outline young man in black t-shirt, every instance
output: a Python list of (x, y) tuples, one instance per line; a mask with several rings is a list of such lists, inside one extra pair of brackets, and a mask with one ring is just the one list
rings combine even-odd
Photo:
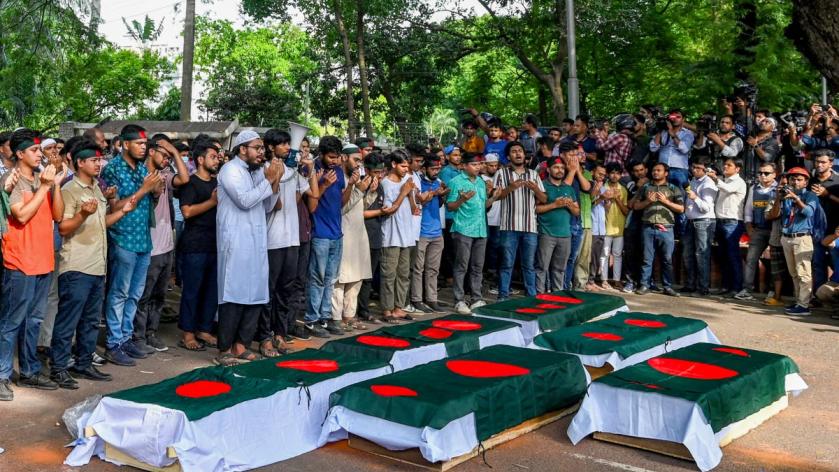
[(191, 152), (196, 168), (188, 183), (180, 189), (180, 204), (185, 223), (184, 231), (179, 240), (177, 251), (181, 254), (182, 272), (189, 275), (183, 279), (183, 283), (178, 326), (184, 333), (178, 345), (188, 350), (203, 351), (208, 347), (215, 348), (218, 340), (212, 335), (213, 322), (218, 304), (216, 229), (217, 183), (216, 175), (219, 168), (219, 149), (206, 137), (198, 136), (193, 143)]

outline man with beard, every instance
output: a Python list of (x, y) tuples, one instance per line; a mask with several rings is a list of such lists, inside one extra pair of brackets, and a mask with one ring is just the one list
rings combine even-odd
[[(166, 351), (168, 347), (157, 336), (162, 311), (173, 265), (175, 244), (173, 235), (174, 227), (171, 210), (173, 189), (189, 182), (189, 172), (178, 151), (169, 138), (161, 134), (153, 137), (148, 146), (147, 153), (146, 166), (149, 172), (158, 172), (161, 176), (154, 213), (155, 225), (151, 228), (152, 250), (143, 293), (135, 316), (133, 340), (136, 347), (147, 354)], [(173, 174), (169, 166), (174, 161), (178, 174)]]
[(106, 186), (117, 186), (116, 202), (111, 204), (113, 208), (121, 208), (133, 198), (137, 208), (109, 228), (108, 269), (109, 285), (106, 301), (107, 336), (105, 357), (108, 361), (120, 366), (134, 366), (136, 359), (146, 358), (146, 354), (132, 342), (133, 324), (139, 300), (143, 293), (152, 247), (150, 228), (152, 223), (154, 202), (153, 192), (159, 194), (161, 177), (157, 170), (151, 171), (142, 163), (146, 160), (147, 136), (144, 128), (130, 124), (123, 127), (120, 134), (124, 142), (123, 152), (112, 160), (102, 171), (102, 180)]
[[(107, 209), (107, 201), (96, 180), (101, 170), (102, 151), (94, 141), (84, 138), (72, 150), (75, 171), (74, 178), (62, 188), (65, 204), (64, 216), (59, 228), (63, 240), (59, 256), (61, 260), (58, 279), (59, 298), (58, 309), (50, 343), (51, 367), (50, 377), (60, 388), (78, 389), (75, 377), (96, 381), (111, 381), (111, 375), (99, 371), (92, 363), (99, 331), (98, 324), (104, 298), (105, 280), (107, 264), (107, 227), (111, 226), (133, 210), (135, 202), (130, 200), (120, 208)], [(70, 367), (71, 351), (74, 336), (76, 341), (73, 351), (75, 363)]]
[(178, 251), (180, 255), (183, 273), (189, 275), (183, 279), (178, 322), (178, 327), (184, 332), (178, 346), (193, 351), (217, 347), (217, 340), (212, 334), (212, 327), (218, 303), (216, 233), (216, 217), (218, 200), (216, 175), (219, 169), (218, 147), (205, 135), (199, 135), (192, 143), (191, 152), (196, 171), (190, 178), (188, 183), (181, 188), (179, 201), (184, 219), (184, 231), (178, 243)]
[(284, 168), (276, 157), (263, 169), (265, 150), (263, 142), (258, 133), (252, 130), (244, 130), (235, 138), (232, 153), (235, 157), (221, 169), (218, 179), (219, 184), (216, 225), (216, 232), (218, 251), (218, 357), (213, 361), (220, 365), (230, 366), (260, 358), (248, 349), (255, 335), (261, 311), (269, 301), (266, 218), (266, 213), (275, 207), (279, 194), (279, 187)]
[(547, 199), (547, 203), (535, 205), (538, 216), (538, 254), (536, 284), (538, 292), (549, 292), (555, 290), (562, 290), (564, 284), (566, 267), (571, 250), (571, 225), (572, 217), (579, 215), (580, 210), (576, 194), (573, 187), (564, 182), (565, 174), (565, 164), (561, 155), (550, 160), (549, 177), (543, 182)]
[(439, 157), (433, 154), (428, 154), (423, 164), (425, 171), (422, 175), (420, 190), (422, 194), (430, 195), (430, 199), (422, 205), (421, 227), (420, 236), (416, 249), (416, 256), (412, 266), (411, 291), (411, 303), (415, 309), (425, 313), (440, 312), (444, 310), (438, 305), (437, 288), (437, 280), (444, 243), (440, 218), (441, 199), (447, 191), (438, 178), (442, 166), (442, 162)]

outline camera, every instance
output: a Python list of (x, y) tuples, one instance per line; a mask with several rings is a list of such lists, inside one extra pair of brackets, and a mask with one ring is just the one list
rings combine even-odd
[(737, 97), (741, 98), (748, 103), (753, 104), (756, 102), (757, 94), (758, 91), (756, 86), (751, 83), (743, 81), (736, 84), (734, 89), (733, 96), (736, 100), (736, 96)]
[(711, 131), (717, 129), (716, 117), (709, 115), (704, 115), (698, 120), (696, 125), (697, 131), (706, 134)]
[(788, 192), (793, 193), (794, 193), (794, 189), (790, 186), (788, 185), (784, 185), (781, 189), (783, 193), (781, 194), (784, 195)]
[(655, 120), (655, 129), (658, 131), (662, 131), (667, 129), (668, 127), (668, 120), (666, 116), (658, 116)]

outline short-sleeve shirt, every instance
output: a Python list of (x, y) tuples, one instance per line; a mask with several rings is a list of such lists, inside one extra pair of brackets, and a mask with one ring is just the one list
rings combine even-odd
[(95, 180), (91, 185), (84, 184), (77, 177), (62, 186), (62, 195), (64, 203), (64, 213), (63, 218), (67, 220), (74, 217), (81, 209), (83, 203), (94, 199), (98, 204), (96, 212), (88, 216), (77, 230), (71, 234), (63, 237), (63, 242), (59, 255), (59, 274), (73, 271), (93, 276), (102, 276), (106, 275), (107, 259), (107, 229), (106, 225), (107, 201)]
[[(563, 238), (571, 236), (571, 221), (573, 216), (568, 208), (557, 208), (538, 215), (538, 229), (540, 234), (544, 234), (552, 237)], [(578, 201), (578, 197), (572, 186), (563, 183), (556, 185), (547, 180), (543, 182), (547, 198), (547, 202), (551, 203), (558, 198), (567, 197), (576, 202)]]
[(155, 219), (155, 225), (150, 230), (152, 242), (152, 247), (151, 256), (155, 256), (168, 253), (174, 250), (174, 242), (171, 205), (173, 190), (172, 182), (175, 176), (173, 173), (167, 170), (162, 170), (161, 177), (165, 183), (163, 190), (159, 196), (154, 209)]
[[(215, 206), (202, 214), (184, 219), (184, 230), (178, 241), (179, 250), (183, 253), (213, 253), (217, 252), (216, 243), (216, 219), (217, 207)], [(211, 199), (213, 190), (217, 188), (218, 183), (216, 177), (211, 177), (209, 181), (205, 181), (193, 173), (188, 183), (180, 188), (180, 205), (185, 206), (197, 205)]]
[[(660, 202), (656, 201), (644, 209), (642, 221), (647, 224), (654, 224), (673, 225), (675, 221), (675, 214)], [(665, 194), (671, 202), (678, 204), (683, 204), (683, 199), (682, 192), (677, 189), (674, 185), (668, 183), (663, 185), (656, 185), (649, 183), (642, 188), (640, 201), (647, 201), (649, 193), (660, 192)]]
[[(627, 217), (621, 210), (619, 206), (613, 200), (606, 214), (606, 236), (618, 237), (623, 235)], [(628, 200), (628, 194), (627, 190), (623, 185), (619, 184), (617, 188), (619, 194), (616, 199), (619, 199), (626, 207)], [(615, 191), (614, 187), (609, 186), (608, 189)]]
[[(536, 214), (535, 210), (536, 200), (534, 192), (523, 186), (512, 192), (501, 201), (501, 218), (500, 227), (501, 231), (537, 232)], [(495, 174), (495, 187), (506, 188), (513, 182), (520, 180), (532, 181), (536, 182), (540, 190), (544, 192), (544, 186), (537, 172), (531, 169), (526, 169), (521, 175), (510, 168), (502, 168)]]
[(486, 185), (481, 178), (477, 177), (473, 180), (464, 173), (462, 173), (451, 180), (449, 185), (450, 191), (446, 202), (454, 202), (458, 200), (461, 191), (466, 192), (475, 191), (475, 195), (460, 206), (457, 211), (453, 212), (454, 217), (451, 231), (473, 238), (487, 238), (486, 202), (487, 198)]
[[(414, 231), (414, 227), (413, 216), (409, 199), (411, 197), (405, 196), (397, 210), (392, 214), (384, 219), (382, 226), (382, 247), (397, 247), (404, 248), (416, 246), (416, 239)], [(409, 179), (414, 178), (410, 175), (406, 175), (400, 182), (394, 182), (388, 177), (383, 178), (380, 182), (383, 192), (384, 198), (384, 207), (391, 207), (398, 198), (404, 183)]]
[[(48, 193), (32, 218), (23, 225), (10, 214), (8, 218), (8, 229), (3, 238), (3, 264), (5, 268), (22, 272), (28, 276), (48, 274), (54, 270), (55, 257), (54, 250), (52, 207), (52, 194)], [(36, 172), (31, 182), (21, 175), (17, 183), (10, 193), (9, 200), (10, 207), (20, 203), (25, 204), (34, 198), (35, 194), (40, 186), (40, 174)]]
[(490, 141), (487, 137), (485, 144), (484, 154), (496, 153), (499, 157), (499, 161), (502, 166), (508, 164), (509, 160), (505, 152), (508, 141), (504, 139), (501, 139), (497, 141)]
[[(343, 235), (342, 230), (342, 194), (345, 187), (345, 179), (343, 170), (339, 166), (334, 168), (337, 178), (336, 182), (329, 186), (325, 191), (322, 190), (318, 205), (312, 216), (313, 220), (313, 238), (335, 240), (341, 239)], [(317, 168), (322, 169), (320, 161), (318, 161)], [(323, 180), (318, 184), (323, 185)]]
[[(441, 204), (439, 195), (434, 195), (431, 200), (424, 205), (422, 209), (421, 226), (420, 236), (424, 238), (436, 238), (442, 236), (442, 228), (439, 209)], [(423, 193), (429, 191), (435, 191), (440, 188), (441, 183), (439, 179), (431, 180), (423, 178), (421, 181), (421, 190)]]
[[(153, 216), (152, 196), (151, 192), (135, 203), (137, 207), (108, 229), (109, 235), (117, 245), (126, 250), (138, 253), (144, 253), (152, 251), (152, 243), (150, 229)], [(141, 188), (144, 179), (148, 174), (148, 170), (142, 163), (138, 163), (134, 169), (130, 167), (122, 156), (118, 154), (102, 171), (102, 179), (108, 187), (117, 186), (117, 199), (123, 199), (131, 196)]]
[(296, 169), (286, 167), (285, 172), (279, 186), (280, 199), (282, 203), (282, 209), (273, 211), (268, 214), (268, 250), (291, 247), (300, 246), (298, 208), (296, 199), (298, 192), (302, 194), (309, 190), (309, 184), (307, 179), (298, 173)]

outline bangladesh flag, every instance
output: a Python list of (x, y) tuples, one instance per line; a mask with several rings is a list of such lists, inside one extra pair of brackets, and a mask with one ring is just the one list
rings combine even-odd
[(578, 325), (598, 317), (604, 317), (613, 315), (618, 312), (627, 310), (626, 303), (622, 297), (578, 291), (557, 291), (549, 293), (539, 294), (533, 297), (512, 299), (474, 309), (473, 313), (478, 316), (511, 320), (521, 325), (526, 343), (530, 343), (536, 335), (542, 332)]
[(384, 327), (369, 333), (331, 341), (323, 345), (321, 349), (328, 352), (339, 352), (359, 358), (389, 362), (397, 372), (414, 366), (498, 344), (512, 345), (522, 347), (524, 342), (518, 325), (510, 321), (459, 315), (449, 315), (436, 319)]
[(289, 458), (319, 447), (321, 424), (328, 408), (328, 400), (331, 393), (350, 384), (387, 374), (392, 370), (385, 362), (358, 359), (342, 354), (309, 349), (281, 357), (257, 361), (231, 368), (217, 366), (197, 369), (160, 382), (117, 392), (103, 397), (85, 424), (96, 431), (96, 435), (76, 447), (67, 460), (68, 465), (84, 465), (95, 452), (104, 459), (104, 441), (140, 461), (155, 467), (164, 467), (176, 461), (167, 456), (167, 448), (173, 448), (182, 469), (199, 471), (246, 470)]
[(324, 434), (344, 435), (348, 432), (365, 438), (393, 450), (418, 447), (426, 459), (432, 462), (449, 459), (468, 452), (493, 435), (537, 416), (575, 404), (585, 393), (587, 381), (585, 371), (577, 358), (566, 354), (499, 345), (423, 365), (344, 388), (333, 395)]
[(624, 312), (608, 318), (538, 335), (532, 344), (541, 348), (578, 355), (586, 366), (601, 367), (608, 363), (616, 370), (664, 353), (668, 350), (673, 350), (700, 342), (719, 343), (704, 321), (688, 318), (637, 312)]
[(702, 471), (716, 466), (722, 458), (720, 442), (731, 434), (741, 434), (786, 406), (787, 392), (798, 393), (807, 387), (798, 374), (798, 367), (791, 359), (783, 355), (742, 348), (706, 343), (698, 343), (650, 359), (599, 378), (591, 384), (587, 395), (567, 434), (575, 444), (591, 433), (596, 431), (643, 438), (659, 439), (684, 444)]

